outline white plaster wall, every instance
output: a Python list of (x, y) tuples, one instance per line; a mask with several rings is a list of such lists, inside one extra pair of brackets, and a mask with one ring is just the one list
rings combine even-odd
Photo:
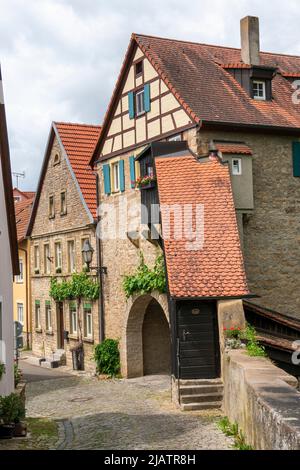
[(5, 356), (2, 360), (6, 366), (6, 372), (0, 381), (0, 395), (6, 395), (12, 393), (14, 389), (13, 372), (13, 278), (10, 251), (8, 231), (6, 216), (6, 209), (4, 195), (3, 178), (1, 166), (0, 167), (0, 301), (2, 301), (2, 336), (5, 347)]

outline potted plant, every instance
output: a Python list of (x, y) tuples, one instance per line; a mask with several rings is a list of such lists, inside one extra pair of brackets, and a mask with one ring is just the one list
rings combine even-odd
[(136, 187), (140, 189), (150, 189), (156, 186), (156, 176), (154, 175), (144, 175), (146, 176), (139, 177), (135, 182)]
[(25, 416), (25, 409), (24, 404), (21, 398), (18, 394), (13, 393), (7, 396), (0, 397), (0, 438), (4, 438), (8, 439), (13, 437), (15, 428), (15, 424), (20, 423)]

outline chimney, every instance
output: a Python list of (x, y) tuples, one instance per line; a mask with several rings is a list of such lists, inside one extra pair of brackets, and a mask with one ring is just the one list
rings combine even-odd
[(259, 54), (260, 49), (259, 30), (259, 18), (257, 17), (248, 16), (240, 20), (242, 21), (240, 22), (241, 32), (241, 56), (242, 60), (245, 64), (252, 65), (259, 65), (260, 61)]

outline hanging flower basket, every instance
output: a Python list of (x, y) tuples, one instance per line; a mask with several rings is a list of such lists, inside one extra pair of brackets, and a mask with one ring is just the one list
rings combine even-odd
[(156, 185), (156, 176), (142, 176), (144, 177), (139, 177), (135, 182), (135, 187), (139, 189), (147, 189), (154, 188)]

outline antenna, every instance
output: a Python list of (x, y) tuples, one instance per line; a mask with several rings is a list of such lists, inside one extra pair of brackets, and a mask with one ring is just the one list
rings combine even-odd
[(19, 189), (19, 179), (21, 178), (25, 178), (25, 171), (21, 172), (23, 173), (13, 172), (12, 173), (12, 174), (15, 178), (16, 176), (16, 188)]

